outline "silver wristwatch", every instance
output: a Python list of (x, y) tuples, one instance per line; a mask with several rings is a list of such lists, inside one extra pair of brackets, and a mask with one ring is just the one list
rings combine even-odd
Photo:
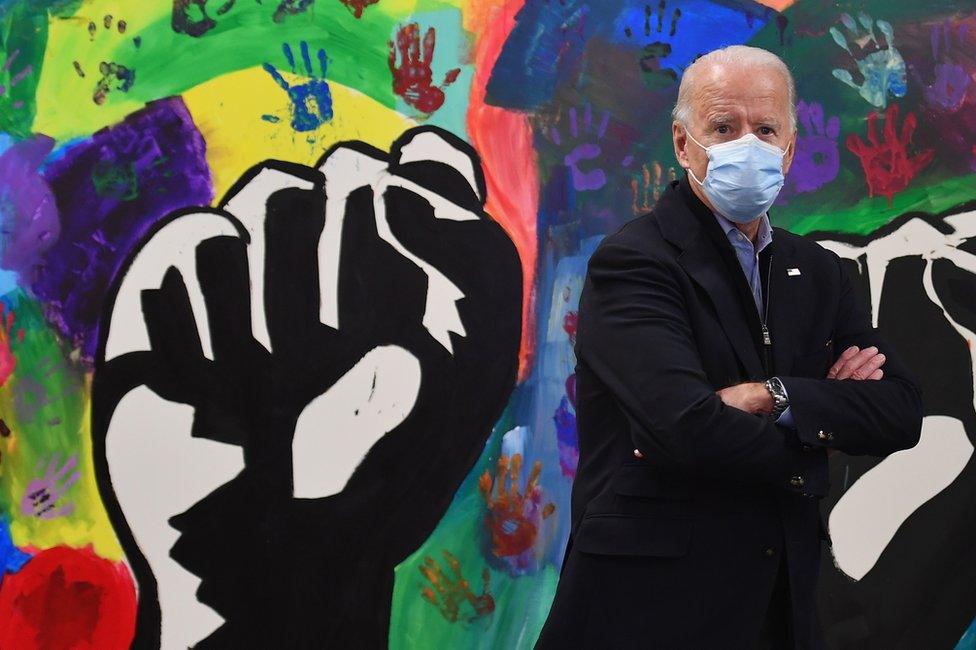
[(785, 388), (782, 382), (779, 378), (774, 376), (764, 382), (764, 386), (770, 393), (773, 399), (774, 404), (770, 416), (774, 420), (778, 418), (789, 405), (789, 402)]

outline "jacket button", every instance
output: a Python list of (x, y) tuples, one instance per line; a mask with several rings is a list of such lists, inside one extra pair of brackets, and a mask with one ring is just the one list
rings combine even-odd
[(768, 557), (770, 557), (774, 555), (775, 554), (775, 550), (773, 548), (769, 547), (764, 550), (764, 555)]
[(801, 447), (802, 451), (807, 452), (811, 451), (812, 450), (812, 446), (807, 444), (803, 444)]
[(790, 479), (791, 486), (792, 485), (795, 487), (802, 487), (805, 482), (802, 476), (795, 476)]

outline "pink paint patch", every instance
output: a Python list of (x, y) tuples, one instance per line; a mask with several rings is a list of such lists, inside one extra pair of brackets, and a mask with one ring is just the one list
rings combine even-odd
[[(14, 311), (7, 311), (6, 305), (0, 303), (0, 319), (4, 319), (4, 326), (0, 330), (0, 386), (3, 386), (12, 374), (16, 365), (16, 360), (12, 352), (10, 345), (10, 332), (13, 326), (14, 318)], [(18, 338), (22, 341), (22, 336), (21, 338), (18, 332)]]

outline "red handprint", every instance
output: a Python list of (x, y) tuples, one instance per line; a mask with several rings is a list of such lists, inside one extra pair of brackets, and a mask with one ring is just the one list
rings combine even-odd
[[(491, 533), (493, 554), (501, 558), (517, 556), (530, 549), (535, 542), (541, 520), (550, 516), (556, 508), (552, 502), (541, 508), (542, 490), (538, 483), (541, 467), (541, 461), (535, 461), (523, 494), (519, 492), (522, 464), (522, 455), (515, 453), (509, 466), (509, 457), (503, 455), (498, 459), (495, 481), (486, 469), (479, 480), (479, 487), (488, 507), (486, 521)], [(505, 486), (507, 473), (509, 486), (506, 492)], [(492, 498), (493, 488), (497, 496)]]
[(352, 11), (355, 18), (359, 19), (361, 18), (366, 7), (377, 3), (380, 0), (339, 0), (351, 11)]
[(847, 148), (858, 156), (865, 174), (870, 196), (885, 195), (891, 208), (893, 195), (906, 188), (911, 179), (932, 160), (935, 151), (926, 148), (910, 158), (907, 149), (917, 125), (915, 113), (908, 112), (902, 125), (900, 137), (896, 132), (895, 123), (900, 112), (897, 104), (891, 104), (885, 113), (884, 142), (878, 142), (876, 129), (877, 111), (872, 111), (868, 116), (868, 144), (855, 134), (849, 135), (846, 141)]
[[(435, 47), (435, 31), (433, 27), (428, 28), (423, 39), (423, 49), (421, 53), (418, 23), (410, 23), (398, 30), (396, 45), (390, 40), (388, 63), (393, 76), (393, 92), (403, 97), (406, 103), (428, 114), (433, 113), (444, 103), (445, 95), (442, 89), (433, 85), (431, 65)], [(446, 87), (456, 80), (460, 72), (460, 68), (455, 68), (446, 73), (442, 87)], [(397, 62), (397, 50), (399, 50), (399, 66)]]

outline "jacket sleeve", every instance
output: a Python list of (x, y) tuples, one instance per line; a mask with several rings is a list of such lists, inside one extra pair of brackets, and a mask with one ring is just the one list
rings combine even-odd
[(790, 491), (821, 495), (827, 492), (826, 451), (822, 447), (802, 449), (793, 431), (762, 417), (726, 405), (717, 394), (705, 374), (683, 296), (675, 275), (677, 269), (629, 246), (604, 240), (591, 258), (581, 298), (576, 346), (577, 358), (587, 364), (610, 391), (629, 422), (632, 441), (650, 465), (742, 482), (774, 484)]
[(922, 394), (918, 382), (894, 349), (872, 325), (868, 314), (858, 305), (849, 276), (839, 256), (828, 250), (835, 259), (840, 277), (840, 291), (839, 306), (834, 325), (834, 349), (838, 355), (850, 346), (855, 345), (862, 349), (875, 345), (886, 356), (881, 380), (844, 380), (797, 377), (780, 377), (789, 394), (791, 410), (799, 439), (806, 444), (832, 447), (852, 455), (864, 454), (882, 456), (914, 446), (919, 440), (923, 415)]

